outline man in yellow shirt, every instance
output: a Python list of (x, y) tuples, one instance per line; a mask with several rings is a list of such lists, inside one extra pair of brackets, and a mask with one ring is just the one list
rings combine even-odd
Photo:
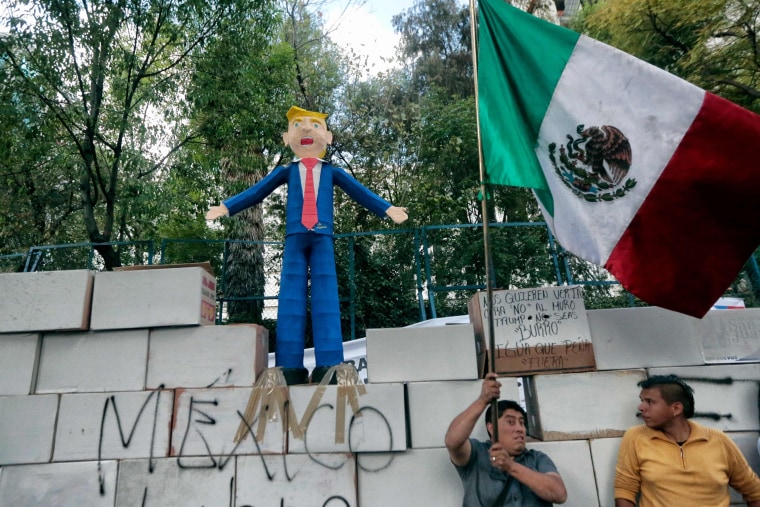
[(760, 507), (760, 478), (755, 474), (734, 442), (720, 430), (705, 427), (689, 420), (694, 414), (693, 389), (675, 375), (651, 377), (637, 384), (641, 387), (639, 410), (645, 424), (628, 429), (622, 440), (617, 462), (614, 489), (616, 507), (634, 507), (638, 497), (640, 507), (705, 506), (728, 507), (730, 503), (729, 485), (741, 493), (748, 507)]

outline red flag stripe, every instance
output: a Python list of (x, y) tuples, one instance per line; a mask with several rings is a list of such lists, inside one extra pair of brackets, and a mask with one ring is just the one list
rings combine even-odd
[(729, 286), (760, 241), (760, 174), (757, 161), (757, 149), (760, 145), (760, 117), (716, 95), (707, 93), (700, 111), (665, 169), (612, 252), (605, 266), (626, 288), (644, 301), (701, 318)]

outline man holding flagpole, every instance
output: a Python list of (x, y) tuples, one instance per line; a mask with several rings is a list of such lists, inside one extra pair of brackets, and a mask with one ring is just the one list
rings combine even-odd
[[(511, 400), (501, 400), (496, 404), (497, 428), (492, 422), (492, 402), (499, 399), (501, 385), (495, 373), (488, 373), (482, 383), (480, 396), (451, 422), (445, 437), (445, 442), (451, 461), (459, 474), (465, 489), (463, 507), (548, 507), (554, 503), (563, 504), (567, 498), (565, 485), (552, 460), (543, 452), (526, 448), (526, 413), (519, 404)], [(494, 442), (482, 442), (470, 437), (484, 410), (487, 430)]]

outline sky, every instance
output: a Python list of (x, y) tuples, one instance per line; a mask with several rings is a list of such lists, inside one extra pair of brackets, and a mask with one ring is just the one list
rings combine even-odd
[(385, 70), (389, 67), (389, 63), (383, 61), (381, 57), (390, 58), (395, 57), (395, 47), (398, 43), (399, 35), (394, 33), (391, 21), (392, 17), (414, 6), (415, 0), (367, 0), (365, 4), (360, 7), (351, 7), (341, 18), (340, 14), (345, 2), (337, 0), (332, 10), (328, 11), (326, 18), (326, 26), (337, 25), (331, 36), (334, 42), (342, 47), (353, 47), (355, 51), (368, 56), (370, 63), (375, 65), (374, 69), (378, 71)]

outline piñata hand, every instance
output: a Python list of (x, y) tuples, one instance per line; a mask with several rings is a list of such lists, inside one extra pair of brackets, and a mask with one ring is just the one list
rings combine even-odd
[(408, 219), (407, 208), (398, 207), (394, 206), (390, 206), (386, 211), (386, 215), (391, 218), (394, 222), (398, 224), (402, 223)]
[(223, 204), (218, 205), (220, 206), (212, 206), (208, 211), (205, 217), (206, 220), (214, 220), (223, 216), (228, 216), (229, 212), (228, 208)]

